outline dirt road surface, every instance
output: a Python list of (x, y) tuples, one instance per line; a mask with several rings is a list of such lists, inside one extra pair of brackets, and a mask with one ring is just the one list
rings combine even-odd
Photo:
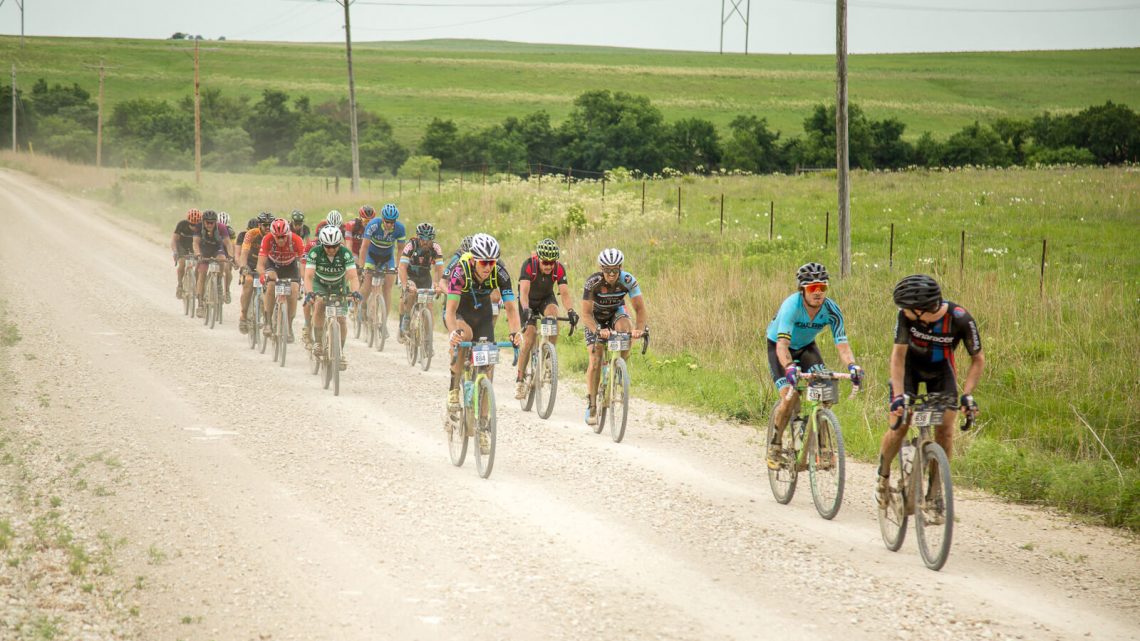
[[(428, 373), (408, 368), (399, 344), (380, 354), (350, 339), (341, 397), (335, 398), (309, 374), (299, 341), (282, 369), (249, 348), (236, 330), (236, 305), (227, 306), (225, 323), (212, 331), (181, 314), (166, 234), (138, 234), (101, 205), (75, 198), (24, 174), (3, 170), (0, 181), (0, 296), (21, 338), (4, 352), (0, 513), (10, 530), (0, 570), (0, 638), (63, 638), (315, 640), (396, 639), (764, 639), (1139, 639), (1140, 635), (1140, 544), (1126, 534), (968, 491), (959, 491), (953, 547), (948, 565), (938, 573), (923, 568), (911, 533), (899, 553), (884, 549), (871, 505), (872, 467), (849, 462), (845, 506), (831, 523), (816, 516), (806, 483), (788, 507), (771, 498), (753, 430), (642, 401), (633, 405), (626, 441), (619, 445), (582, 424), (580, 395), (565, 384), (550, 421), (519, 411), (508, 376), (499, 376), (499, 455), (490, 480), (449, 463), (442, 419), (446, 378), (439, 358)], [(76, 562), (76, 545), (86, 550), (87, 562)]]

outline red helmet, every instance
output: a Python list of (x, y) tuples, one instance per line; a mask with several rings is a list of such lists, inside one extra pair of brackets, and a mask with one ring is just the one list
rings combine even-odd
[(192, 224), (198, 224), (202, 222), (202, 218), (203, 216), (201, 210), (194, 208), (190, 208), (187, 213), (187, 220)]
[(367, 221), (371, 220), (376, 214), (376, 212), (372, 206), (368, 205), (363, 205), (359, 210), (359, 217)]
[(271, 233), (275, 236), (281, 237), (290, 233), (289, 223), (285, 219), (279, 218), (274, 220), (270, 228)]

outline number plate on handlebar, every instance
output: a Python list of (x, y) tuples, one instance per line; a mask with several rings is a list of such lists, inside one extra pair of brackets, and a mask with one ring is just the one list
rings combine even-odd
[(325, 316), (328, 318), (333, 318), (344, 317), (347, 315), (347, 311), (343, 305), (338, 303), (336, 304), (326, 304), (325, 309)]
[(543, 318), (540, 324), (540, 334), (543, 336), (556, 336), (559, 332), (557, 321), (553, 319)]
[(434, 292), (429, 290), (430, 291), (422, 291), (417, 294), (417, 300), (419, 304), (424, 305), (429, 305), (432, 303), (434, 296)]
[(279, 296), (284, 296), (290, 294), (291, 288), (290, 284), (284, 283), (277, 283), (275, 286), (275, 294)]
[(490, 345), (476, 345), (471, 348), (471, 362), (476, 367), (494, 365), (499, 362), (499, 352), (497, 346), (489, 344)]
[(943, 412), (939, 411), (918, 411), (913, 413), (913, 425), (917, 427), (937, 426), (942, 423), (943, 416)]
[(810, 383), (807, 389), (807, 397), (809, 401), (830, 402), (835, 402), (838, 398), (838, 382), (834, 380), (821, 380)]
[(616, 334), (609, 337), (607, 346), (610, 351), (625, 351), (630, 349), (631, 343), (631, 338), (629, 334)]

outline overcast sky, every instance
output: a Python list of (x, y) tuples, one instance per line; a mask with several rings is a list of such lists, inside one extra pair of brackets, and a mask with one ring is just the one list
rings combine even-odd
[[(433, 38), (467, 38), (702, 51), (719, 50), (721, 0), (355, 0), (352, 5), (353, 41), (410, 40)], [(849, 50), (853, 53), (925, 51), (1063, 49), (1140, 46), (1140, 0), (849, 0)], [(24, 0), (26, 35), (165, 38), (178, 31), (214, 38), (285, 41), (343, 41), (343, 9), (332, 0)], [(756, 0), (751, 3), (750, 52), (783, 53), (834, 53), (835, 0)], [(0, 0), (0, 34), (20, 34), (20, 14), (16, 0)], [(740, 17), (731, 13), (725, 27), (725, 51), (744, 50), (744, 23)], [(732, 10), (734, 0), (724, 0), (726, 14)], [(749, 0), (736, 0), (743, 14)]]

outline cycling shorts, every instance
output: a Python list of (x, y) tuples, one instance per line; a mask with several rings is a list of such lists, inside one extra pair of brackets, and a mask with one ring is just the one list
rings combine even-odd
[[(798, 350), (790, 350), (791, 357), (801, 371), (810, 372), (825, 369), (824, 361), (816, 343), (814, 341)], [(781, 364), (777, 354), (777, 343), (768, 339), (768, 358), (771, 376), (778, 390), (788, 385), (785, 375), (785, 369)]]
[(430, 272), (426, 271), (418, 273), (414, 273), (409, 270), (409, 279), (418, 289), (427, 289), (433, 287), (433, 280)]
[(340, 281), (328, 283), (318, 278), (314, 278), (312, 291), (316, 294), (328, 295), (329, 294), (339, 294), (347, 296), (350, 292), (348, 286), (347, 279), (341, 279)]
[[(630, 319), (629, 315), (625, 313), (623, 307), (616, 313), (608, 318), (598, 319), (595, 317), (597, 324), (598, 330), (604, 329), (613, 330), (618, 320), (623, 319)], [(584, 331), (584, 337), (587, 348), (591, 350), (596, 343), (603, 342), (600, 338), (597, 333), (585, 328)]]
[(550, 305), (557, 307), (557, 299), (553, 293), (546, 297), (541, 299), (532, 299), (528, 300), (529, 308), (531, 311), (531, 316), (527, 324), (530, 325), (536, 325), (537, 322), (545, 313), (546, 308)]
[(494, 318), (490, 313), (480, 314), (471, 314), (469, 318), (457, 312), (457, 319), (464, 321), (470, 326), (473, 332), (473, 337), (466, 337), (467, 340), (478, 340), (481, 338), (486, 338), (491, 341), (495, 341), (494, 324)]
[(395, 252), (391, 252), (386, 256), (370, 251), (366, 255), (364, 269), (367, 271), (378, 271), (384, 269), (395, 270), (396, 266), (395, 256)]
[(914, 396), (918, 394), (919, 383), (924, 383), (926, 394), (945, 394), (958, 398), (958, 389), (954, 368), (945, 360), (919, 368), (909, 358), (904, 367), (904, 393)]
[(295, 261), (286, 265), (276, 265), (270, 262), (265, 269), (266, 273), (273, 272), (277, 274), (277, 278), (282, 279), (290, 279), (300, 281), (299, 261)]

